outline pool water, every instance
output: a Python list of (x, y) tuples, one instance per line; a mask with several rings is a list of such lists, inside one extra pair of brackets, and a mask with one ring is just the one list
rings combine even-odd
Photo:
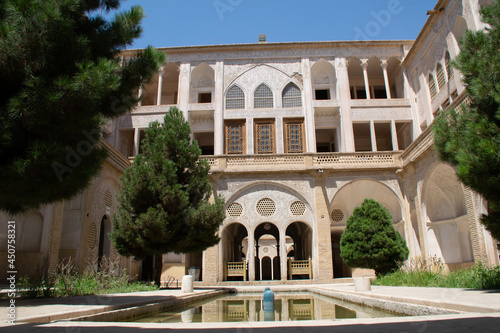
[(312, 293), (301, 292), (299, 293), (275, 293), (274, 310), (264, 311), (261, 294), (246, 293), (224, 296), (214, 299), (209, 299), (202, 303), (192, 304), (188, 307), (169, 309), (168, 311), (152, 314), (145, 317), (136, 318), (127, 321), (157, 323), (190, 323), (213, 322), (236, 322), (259, 321), (287, 321), (310, 320), (335, 320), (351, 318), (361, 318), (392, 317), (401, 315), (359, 305)]

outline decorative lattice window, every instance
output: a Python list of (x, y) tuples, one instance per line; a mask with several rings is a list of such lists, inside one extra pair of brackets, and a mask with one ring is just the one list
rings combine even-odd
[(285, 123), (285, 127), (286, 131), (285, 136), (285, 145), (286, 153), (304, 153), (304, 135), (303, 120), (301, 119), (299, 120), (287, 120)]
[(239, 217), (242, 215), (242, 211), (243, 209), (240, 203), (235, 202), (228, 206), (227, 211), (228, 215), (232, 217)]
[(256, 154), (270, 154), (274, 153), (275, 144), (274, 143), (275, 139), (274, 130), (274, 120), (267, 120), (265, 121), (256, 121), (255, 126)]
[(228, 91), (226, 95), (226, 109), (244, 109), (245, 107), (245, 96), (243, 91), (240, 87), (236, 86), (232, 86)]
[(292, 203), (290, 207), (290, 212), (291, 210), (292, 215), (297, 216), (301, 216), (305, 213), (306, 207), (304, 203), (300, 201), (296, 201)]
[(340, 209), (333, 209), (331, 213), (331, 219), (335, 222), (341, 222), (344, 218), (344, 214), (342, 210)]
[(95, 248), (97, 241), (97, 228), (95, 223), (93, 222), (91, 222), (89, 226), (88, 241), (88, 247), (91, 251), (92, 250)]
[(110, 190), (106, 190), (105, 193), (104, 199), (106, 207), (111, 207), (112, 203), (112, 195)]
[(226, 154), (244, 154), (245, 138), (245, 120), (235, 122), (230, 122), (226, 123)]
[(445, 55), (445, 63), (448, 80), (450, 80), (453, 76), (453, 68), (451, 64), (451, 58), (449, 52), (447, 51)]
[(434, 78), (432, 74), (429, 74), (428, 80), (429, 92), (432, 100), (433, 99), (434, 99), (436, 95), (437, 91), (436, 90), (436, 84)]
[(442, 63), (438, 63), (436, 69), (437, 80), (439, 89), (440, 91), (445, 86), (446, 82), (444, 70), (441, 64)]
[(274, 201), (272, 199), (268, 198), (264, 198), (260, 200), (259, 200), (256, 207), (258, 213), (262, 216), (271, 216), (275, 213), (276, 209), (276, 205)]
[(263, 84), (261, 84), (256, 90), (254, 96), (254, 107), (255, 109), (264, 108), (273, 108), (274, 104), (273, 103), (273, 94), (271, 90), (267, 85)]
[(298, 107), (302, 107), (301, 91), (300, 90), (295, 84), (291, 83), (284, 88), (282, 96), (283, 107), (285, 108)]

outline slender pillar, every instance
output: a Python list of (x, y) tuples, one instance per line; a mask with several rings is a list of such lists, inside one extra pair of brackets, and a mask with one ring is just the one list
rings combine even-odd
[(398, 142), (396, 125), (395, 120), (391, 120), (391, 135), (392, 141), (393, 151), (395, 151), (399, 150), (399, 146)]
[(370, 129), (371, 139), (372, 151), (375, 152), (377, 151), (377, 147), (376, 138), (375, 128), (373, 120), (371, 120), (370, 123)]
[(135, 156), (139, 153), (140, 143), (140, 130), (139, 128), (135, 128), (134, 131), (134, 147), (133, 156)]
[(367, 99), (371, 99), (370, 94), (370, 90), (368, 74), (367, 70), (368, 64), (368, 59), (362, 59), (361, 61), (361, 65), (362, 67), (364, 80), (366, 95)]
[(286, 232), (285, 230), (281, 230), (279, 231), (280, 243), (279, 247), (280, 265), (281, 280), (286, 282), (287, 278), (287, 266), (288, 264), (287, 259), (286, 238)]
[(420, 115), (418, 111), (418, 106), (416, 100), (416, 96), (413, 90), (410, 85), (407, 71), (405, 67), (400, 67), (403, 71), (404, 86), (405, 98), (409, 99), (411, 107), (412, 118), (414, 119), (412, 122), (413, 131), (412, 136), (412, 141), (421, 134), (421, 130), (420, 125), (421, 124)]
[(215, 85), (213, 103), (214, 101), (214, 155), (222, 155), (224, 152), (224, 116), (223, 112), (224, 102), (224, 61), (217, 61), (215, 68)]
[(143, 85), (141, 84), (139, 88), (138, 95), (139, 100), (138, 105), (138, 106), (142, 106), (142, 99), (141, 99), (143, 92)]
[(182, 63), (179, 70), (180, 72), (179, 76), (178, 99), (177, 103), (179, 108), (183, 113), (185, 119), (189, 121), (188, 114), (188, 110), (190, 85), (191, 63)]
[(158, 84), (157, 101), (157, 105), (161, 105), (162, 93), (162, 83), (163, 79), (164, 69), (165, 68), (161, 67), (159, 72), (158, 75)]
[(316, 172), (310, 172), (314, 179), (315, 210), (316, 218), (316, 222), (313, 227), (313, 238), (312, 242), (313, 250), (312, 256), (313, 274), (313, 280), (320, 282), (330, 282), (333, 276), (333, 270), (331, 242), (330, 223), (328, 204), (328, 196), (326, 188), (326, 179), (327, 177), (324, 172), (320, 173)]
[(302, 68), (304, 87), (304, 103), (305, 125), (306, 143), (305, 152), (311, 153), (316, 152), (315, 122), (314, 114), (313, 101), (313, 92), (310, 67), (310, 62), (309, 58), (302, 58)]
[(388, 65), (387, 60), (382, 60), (382, 64), (381, 65), (383, 72), (385, 86), (387, 99), (391, 99), (391, 94), (388, 75), (387, 69)]
[(252, 232), (248, 234), (248, 250), (247, 257), (248, 263), (249, 281), (255, 281), (255, 240), (254, 233)]
[(339, 152), (354, 152), (355, 150), (350, 103), (350, 90), (348, 73), (347, 62), (345, 58), (337, 58), (336, 63), (337, 83), (338, 87), (340, 106), (340, 126), (339, 137), (340, 139)]

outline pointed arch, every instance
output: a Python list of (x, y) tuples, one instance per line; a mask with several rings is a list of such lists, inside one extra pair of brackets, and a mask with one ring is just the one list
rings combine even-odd
[(237, 85), (233, 85), (227, 92), (226, 95), (225, 106), (226, 104), (226, 109), (230, 110), (231, 109), (245, 109), (245, 95), (243, 90)]
[(282, 104), (284, 108), (302, 107), (302, 96), (301, 91), (297, 85), (292, 82), (289, 83), (289, 84), (284, 87), (282, 94)]
[(446, 83), (446, 81), (443, 67), (441, 63), (439, 62), (438, 61), (436, 68), (436, 75), (439, 91), (441, 91), (445, 85)]
[(263, 83), (257, 87), (257, 88), (254, 93), (254, 109), (269, 108), (273, 108), (274, 104), (273, 93), (269, 86)]
[(336, 76), (335, 67), (329, 62), (323, 58), (320, 58), (311, 68), (311, 76), (313, 85), (314, 95), (314, 100), (329, 100), (336, 99)]
[(437, 93), (435, 80), (433, 74), (431, 73), (429, 73), (428, 79), (428, 83), (429, 91), (431, 99), (432, 100), (434, 99)]

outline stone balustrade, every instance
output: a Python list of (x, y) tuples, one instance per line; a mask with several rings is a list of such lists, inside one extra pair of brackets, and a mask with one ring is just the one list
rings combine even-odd
[(260, 155), (232, 155), (210, 156), (201, 157), (209, 162), (212, 172), (237, 172), (284, 171), (316, 170), (331, 169), (365, 169), (382, 168), (393, 169), (401, 167), (400, 152), (360, 152), (356, 153), (332, 153), (300, 154)]

